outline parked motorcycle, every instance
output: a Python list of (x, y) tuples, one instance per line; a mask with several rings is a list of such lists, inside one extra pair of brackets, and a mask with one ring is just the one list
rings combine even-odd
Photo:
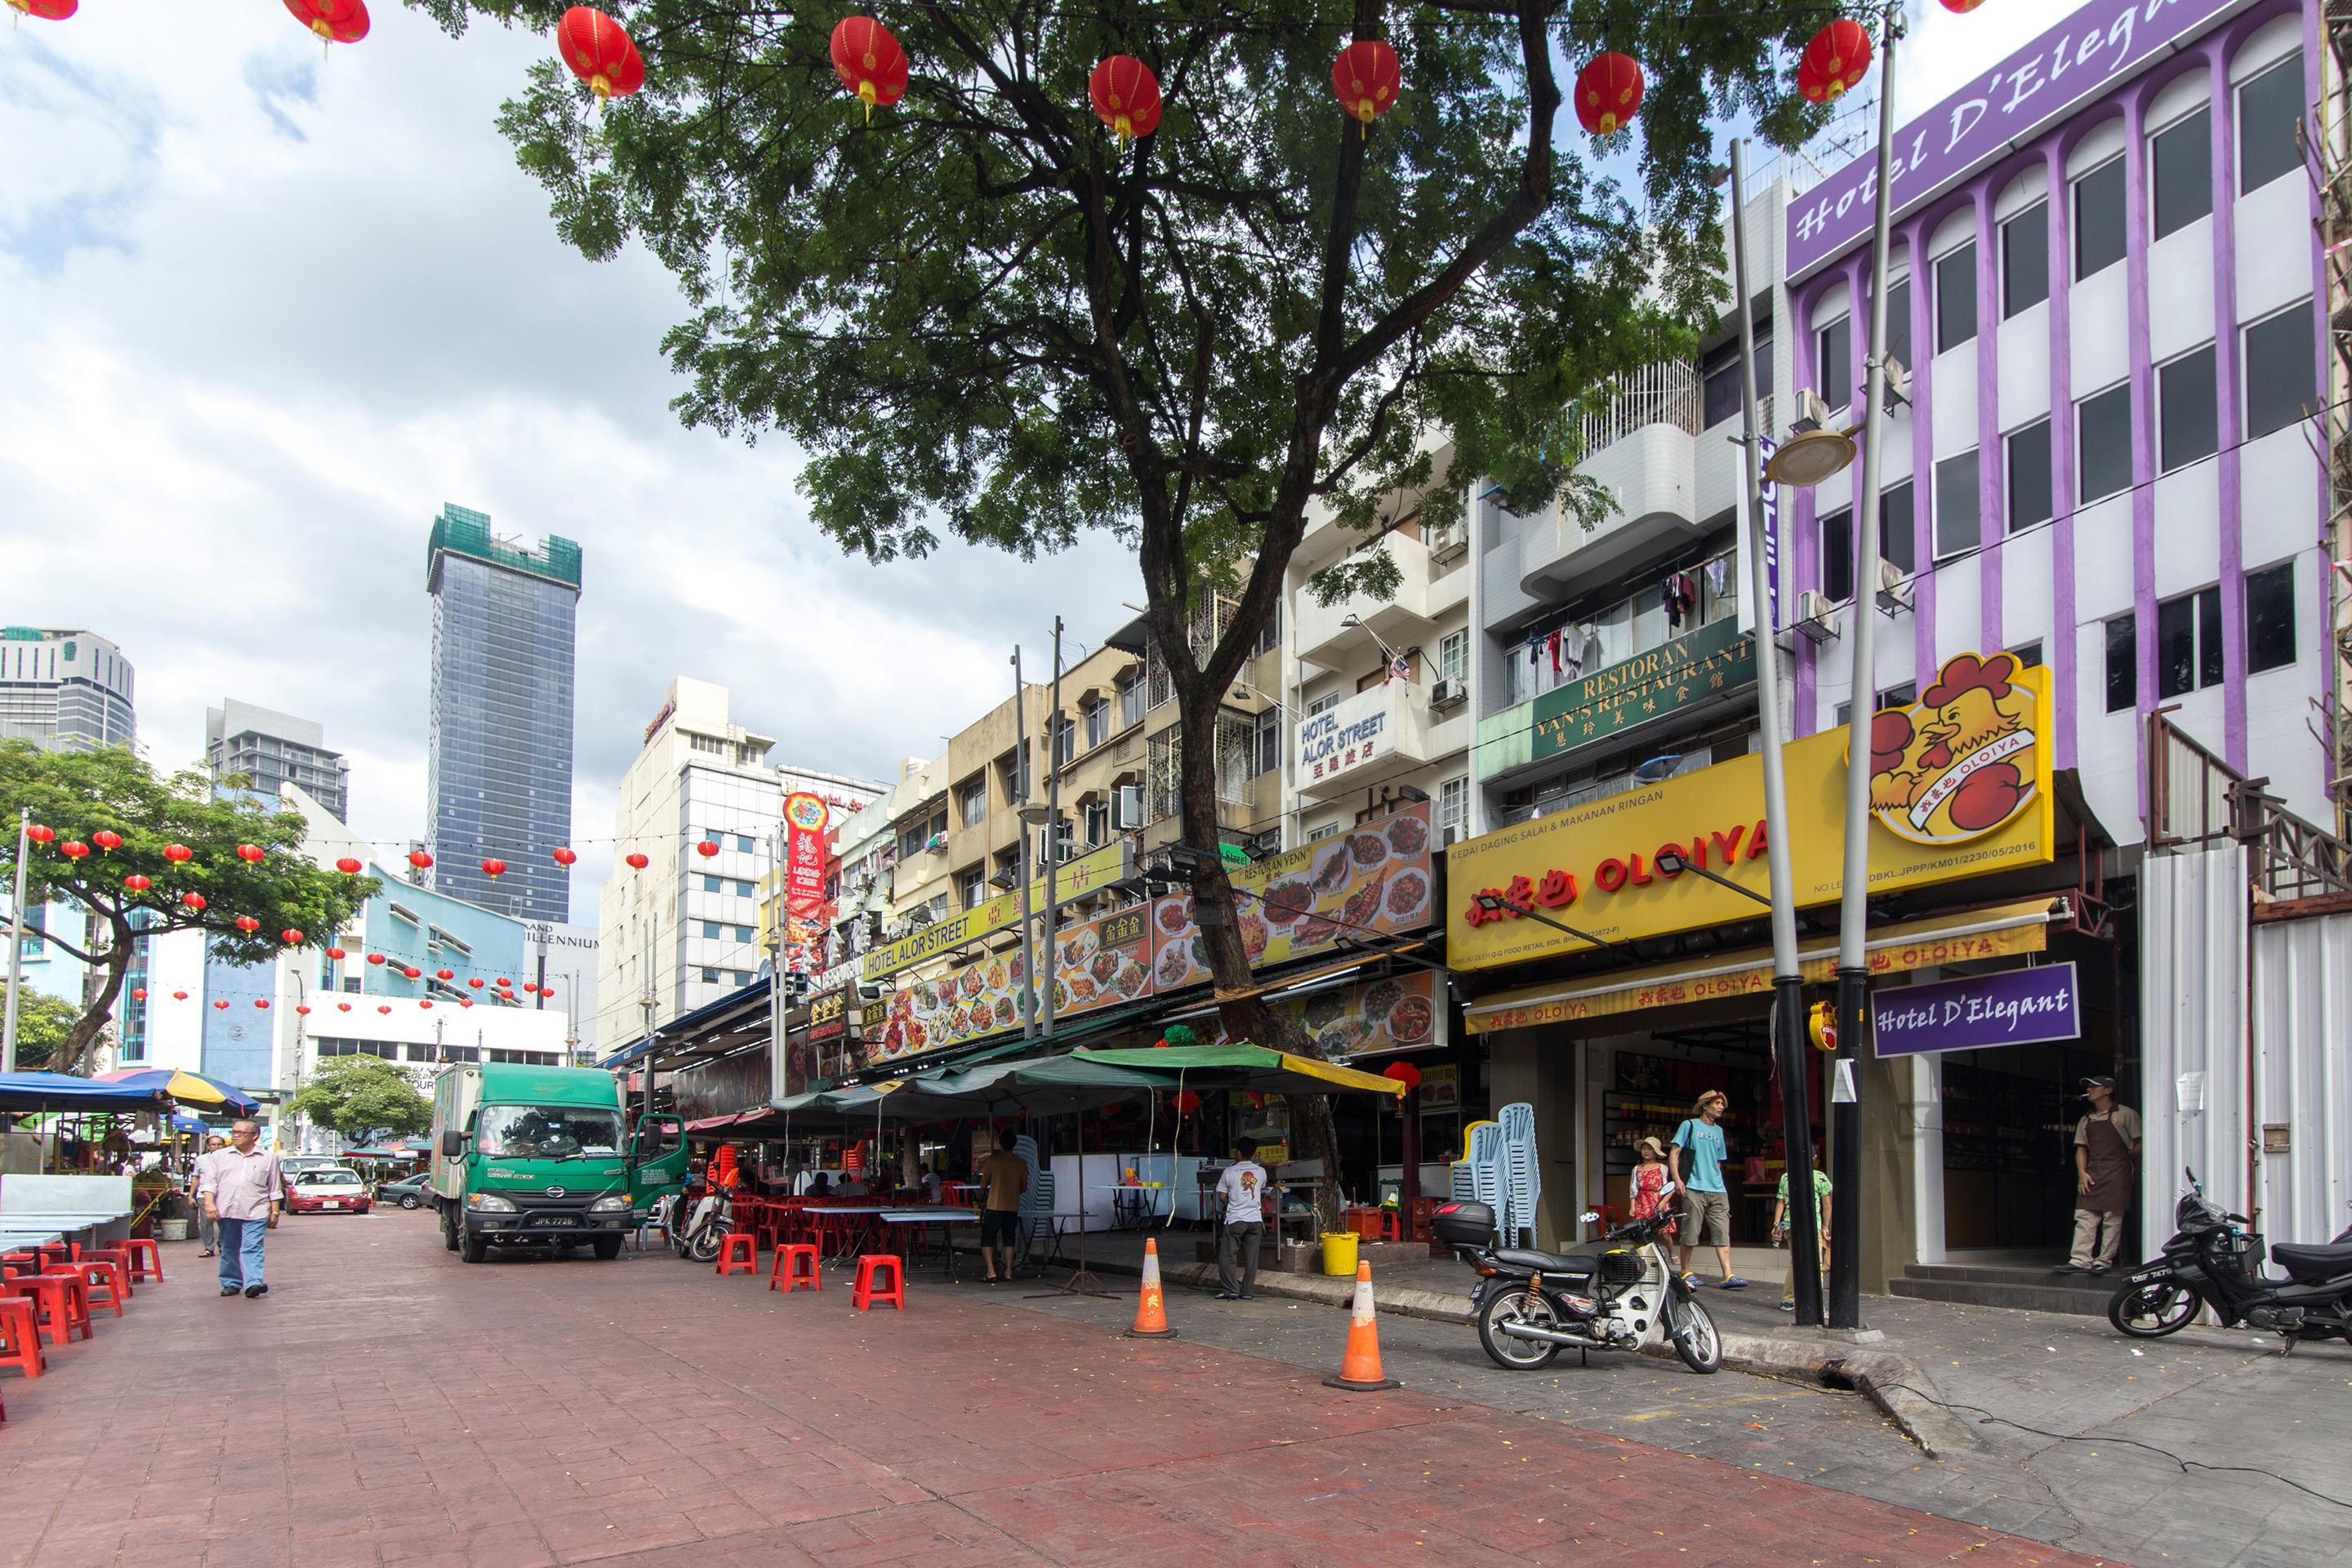
[[(1474, 1268), (1480, 1278), (1472, 1298), (1481, 1342), (1491, 1360), (1507, 1370), (1538, 1370), (1549, 1364), (1562, 1349), (1637, 1351), (1670, 1339), (1684, 1363), (1696, 1373), (1712, 1373), (1721, 1366), (1721, 1340), (1709, 1313), (1669, 1263), (1662, 1237), (1675, 1216), (1669, 1210), (1602, 1235), (1599, 1253), (1559, 1253), (1497, 1247), (1494, 1207), (1482, 1202), (1456, 1201), (1438, 1205), (1431, 1219), (1434, 1234)], [(1581, 1222), (1592, 1225), (1600, 1216), (1587, 1211)]]
[(2284, 1279), (2266, 1274), (2263, 1267), (2263, 1237), (2243, 1215), (2226, 1212), (2208, 1198), (2192, 1168), (2188, 1170), (2189, 1189), (2176, 1205), (2176, 1232), (2156, 1258), (2124, 1275), (2107, 1310), (2110, 1322), (2118, 1331), (2134, 1338), (2153, 1339), (2177, 1332), (2210, 1306), (2225, 1326), (2242, 1326), (2278, 1332), (2288, 1354), (2299, 1341), (2337, 1337), (2352, 1343), (2352, 1226), (2326, 1246), (2278, 1244), (2270, 1248), (2270, 1258), (2288, 1272)]
[(674, 1195), (666, 1223), (674, 1250), (682, 1258), (701, 1265), (716, 1261), (726, 1237), (733, 1229), (732, 1189), (715, 1185), (698, 1190), (685, 1190)]

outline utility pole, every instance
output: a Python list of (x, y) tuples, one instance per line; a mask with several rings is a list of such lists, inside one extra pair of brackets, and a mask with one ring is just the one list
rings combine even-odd
[(1057, 975), (1057, 931), (1055, 876), (1059, 857), (1059, 791), (1062, 769), (1059, 742), (1062, 725), (1061, 691), (1063, 621), (1057, 614), (1054, 622), (1054, 669), (1047, 732), (1049, 767), (1045, 848), (1043, 925), (1045, 965), (1043, 973), (1035, 976), (1042, 999), (1043, 1039), (1052, 1041), (1055, 1018), (1055, 991)]
[(782, 929), (786, 911), (784, 854), (786, 825), (780, 817), (772, 837), (771, 855), (773, 879), (765, 938), (769, 957), (771, 989), (770, 1024), (771, 1027), (770, 1078), (771, 1100), (782, 1100), (786, 1094), (785, 1022)]
[[(1889, 0), (1883, 12), (1875, 208), (1871, 264), (1869, 354), (1866, 361), (1864, 428), (1856, 547), (1844, 809), (1845, 813), (1836, 1009), (1837, 1045), (1831, 1112), (1832, 1183), (1842, 1216), (1832, 1237), (1827, 1322), (1832, 1329), (1859, 1330), (1862, 1166), (1860, 1156), (1860, 1047), (1871, 1031), (1866, 942), (1868, 910), (1871, 735), (1876, 703), (1874, 636), (1880, 557), (1880, 483), (1887, 351), (1887, 294), (1893, 171), (1895, 44), (1902, 32), (1901, 6)], [(1792, 1208), (1804, 1205), (1794, 1173), (1790, 1187)]]
[[(1032, 869), (1027, 825), (1021, 821), (1021, 807), (1027, 805), (1030, 771), (1020, 650), (1017, 645), (1011, 658), (1014, 679), (1014, 710), (1016, 741), (1013, 786), (1017, 840), (1016, 876), (1020, 885), (1021, 943), (1025, 985), (1035, 994), (1037, 968), (1033, 930)], [(1037, 1027), (1036, 1006), (1021, 1008), (1024, 1042), (1035, 1039)]]
[(1787, 810), (1777, 629), (1768, 579), (1753, 321), (1746, 255), (1745, 139), (1734, 139), (1730, 150), (1733, 255), (1741, 370), (1746, 517), (1744, 573), (1753, 612), (1759, 734), (1769, 847), (1768, 858), (1774, 982), (1770, 1039), (1780, 1091), (1790, 1198), (1787, 1219), (1795, 1291), (1794, 1320), (1799, 1325), (1820, 1326), (1822, 1310), (1817, 1230), (1808, 1193), (1811, 1140), (1802, 996)]
[(17, 1029), (22, 976), (23, 914), (26, 888), (26, 862), (28, 852), (29, 807), (20, 807), (14, 879), (14, 893), (9, 913), (7, 988), (5, 1002), (5, 1016), (0, 1017), (0, 1073), (16, 1070)]

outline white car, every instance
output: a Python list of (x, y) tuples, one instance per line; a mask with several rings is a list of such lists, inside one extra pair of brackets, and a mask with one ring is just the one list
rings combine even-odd
[(289, 1175), (286, 1209), (290, 1213), (339, 1212), (368, 1213), (373, 1206), (371, 1188), (355, 1171), (346, 1167), (330, 1166), (299, 1171)]

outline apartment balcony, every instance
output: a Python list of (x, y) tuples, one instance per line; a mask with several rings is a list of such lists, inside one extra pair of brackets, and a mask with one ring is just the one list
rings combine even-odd
[(1362, 667), (1378, 659), (1381, 641), (1396, 649), (1431, 643), (1435, 635), (1435, 611), (1431, 604), (1432, 569), (1428, 546), (1417, 539), (1393, 532), (1380, 542), (1400, 569), (1400, 582), (1392, 599), (1382, 600), (1354, 594), (1328, 606), (1318, 605), (1310, 592), (1296, 595), (1295, 648), (1299, 660), (1335, 671)]
[(1533, 526), (1522, 547), (1522, 591), (1540, 600), (1558, 602), (1573, 596), (1642, 559), (1702, 537), (1696, 515), (1696, 445), (1701, 416), (1700, 380), (1688, 363), (1674, 362), (1650, 367), (1622, 380), (1609, 406), (1588, 416), (1583, 426), (1587, 455), (1577, 471), (1604, 486), (1615, 504), (1611, 515), (1590, 532), (1566, 508), (1554, 508), (1549, 516)]
[(1431, 744), (1430, 687), (1391, 680), (1370, 688), (1299, 721), (1293, 737), (1294, 786), (1302, 797), (1322, 801), (1360, 787), (1365, 780), (1389, 775), (1400, 765), (1418, 766), (1441, 755)]

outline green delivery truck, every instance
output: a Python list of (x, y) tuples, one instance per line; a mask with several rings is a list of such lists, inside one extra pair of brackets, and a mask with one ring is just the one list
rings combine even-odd
[(684, 1184), (687, 1160), (682, 1120), (675, 1116), (647, 1115), (628, 1133), (623, 1089), (612, 1072), (597, 1069), (490, 1063), (452, 1066), (441, 1071), (435, 1083), (431, 1189), (446, 1247), (470, 1263), (482, 1263), (491, 1247), (593, 1247), (599, 1258), (614, 1258), (638, 1216)]

